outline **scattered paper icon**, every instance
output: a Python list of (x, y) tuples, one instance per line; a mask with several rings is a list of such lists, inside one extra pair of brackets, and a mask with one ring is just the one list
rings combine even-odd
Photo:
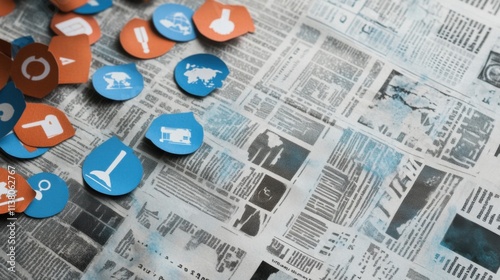
[(114, 196), (122, 195), (130, 192), (138, 186), (142, 178), (143, 172), (143, 168), (140, 160), (134, 153), (132, 149), (124, 144), (117, 137), (112, 137), (93, 150), (86, 158), (83, 163), (82, 171), (85, 182), (93, 189), (101, 193)]
[(202, 144), (204, 135), (203, 128), (196, 120), (192, 112), (185, 112), (187, 113), (167, 114), (161, 115), (154, 120), (150, 126), (146, 134), (146, 138), (153, 142), (157, 147), (169, 153), (181, 155), (189, 154), (195, 152)]
[(26, 209), (33, 200), (36, 194), (31, 188), (27, 181), (19, 174), (12, 169), (8, 169), (0, 168), (0, 214), (3, 214), (11, 212), (21, 213)]
[(178, 4), (169, 4), (160, 5), (153, 13), (153, 23), (156, 29), (160, 34), (169, 39), (175, 41), (184, 42), (192, 40), (196, 38), (195, 29), (192, 22), (193, 10), (192, 10), (186, 6)]
[(14, 86), (13, 82), (8, 82), (6, 86), (0, 90), (0, 138), (6, 135), (13, 129), (15, 125), (18, 121), (23, 113), (26, 107), (26, 103), (23, 95), (21, 91)]
[(0, 11), (0, 16), (4, 16), (9, 14), (13, 11), (15, 10), (16, 5), (14, 0), (3, 0), (2, 2), (1, 0)]
[(80, 35), (84, 34), (89, 36), (89, 44), (93, 44), (98, 41), (101, 36), (101, 31), (97, 21), (90, 15), (80, 15), (72, 12), (70, 13), (56, 13), (53, 17), (51, 21), (51, 29), (58, 35), (69, 36), (73, 36)]
[(169, 51), (175, 44), (175, 42), (171, 41), (160, 35), (153, 29), (150, 22), (142, 19), (134, 18), (124, 26), (120, 34), (120, 42), (125, 51), (131, 55), (138, 58), (147, 59), (154, 58), (162, 55)]
[(176, 66), (174, 72), (175, 79), (177, 83), (182, 89), (191, 94), (197, 96), (205, 96), (217, 88), (222, 87), (223, 81), (229, 73), (229, 70), (226, 64), (219, 58), (210, 54), (197, 54), (188, 57), (179, 62)]
[(59, 84), (84, 83), (88, 81), (91, 61), (92, 57), (88, 36), (83, 34), (69, 37), (67, 36), (53, 36), (49, 45), (49, 50), (54, 56), (58, 64), (59, 74)]
[(50, 0), (51, 3), (55, 5), (58, 9), (64, 12), (69, 12), (80, 7), (81, 7), (87, 3), (87, 0), (70, 0), (72, 1), (64, 0)]
[(204, 36), (214, 41), (223, 42), (237, 37), (249, 32), (254, 32), (255, 28), (251, 16), (246, 8), (240, 5), (226, 5), (213, 0), (208, 0), (196, 10), (193, 15), (193, 21), (198, 31)]
[(11, 132), (5, 136), (0, 139), (0, 148), (5, 153), (13, 157), (23, 159), (29, 159), (37, 157), (45, 153), (49, 148), (40, 147), (40, 148), (28, 146), (21, 142), (15, 133)]
[(14, 131), (19, 139), (24, 143), (30, 146), (37, 147), (52, 147), (75, 135), (75, 130), (64, 113), (58, 109), (49, 105), (38, 103), (26, 103), (26, 109), (19, 120), (14, 127)]
[(113, 3), (112, 4), (112, 0), (88, 0), (86, 4), (72, 11), (75, 13), (84, 15), (96, 14), (101, 12), (111, 7)]
[(97, 70), (92, 77), (92, 82), (95, 89), (99, 94), (109, 99), (116, 100), (128, 100), (140, 94), (144, 87), (144, 79), (141, 73), (137, 69), (136, 65), (132, 63), (132, 64), (119, 65), (115, 66), (105, 66)]
[(46, 45), (39, 43), (32, 43), (22, 48), (17, 54), (12, 62), (11, 75), (16, 87), (21, 90), (24, 94), (32, 97), (41, 98), (45, 97), (48, 94), (58, 85), (58, 77), (59, 73), (57, 61)]
[(45, 218), (53, 216), (61, 212), (67, 204), (69, 197), (69, 191), (67, 185), (63, 179), (53, 173), (43, 172), (34, 175), (26, 180), (35, 192), (35, 197), (24, 212), (28, 216), (35, 218)]

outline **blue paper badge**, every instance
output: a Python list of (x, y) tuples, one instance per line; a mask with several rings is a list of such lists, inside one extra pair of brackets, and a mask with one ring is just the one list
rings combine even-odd
[(145, 137), (153, 142), (156, 146), (165, 151), (174, 154), (181, 155), (193, 153), (195, 151), (201, 146), (203, 142), (204, 132), (202, 127), (196, 120), (192, 112), (185, 112), (187, 113), (168, 114), (164, 114), (154, 119), (147, 132)]
[(180, 61), (176, 66), (174, 72), (176, 82), (185, 91), (193, 95), (204, 97), (217, 88), (222, 87), (223, 81), (229, 74), (229, 70), (226, 64), (219, 57), (209, 54), (197, 54), (188, 57)]
[(153, 13), (153, 23), (157, 31), (166, 38), (175, 41), (184, 42), (192, 40), (196, 38), (195, 30), (192, 18), (194, 11), (184, 5), (176, 4), (163, 4), (156, 8), (156, 9)]
[(14, 133), (10, 133), (0, 139), (0, 148), (7, 154), (13, 157), (23, 159), (29, 159), (37, 157), (45, 153), (50, 148), (32, 147), (27, 148), (19, 139)]
[(140, 159), (134, 153), (132, 149), (124, 144), (117, 137), (112, 137), (93, 150), (86, 158), (83, 163), (83, 178), (88, 185), (95, 190), (101, 193), (113, 196), (123, 195), (132, 191), (139, 185), (143, 175), (143, 168)]
[(63, 210), (69, 198), (69, 191), (66, 182), (55, 174), (45, 172), (43, 173), (39, 173), (34, 175), (27, 180), (28, 183), (31, 187), (36, 192), (36, 196), (26, 209), (24, 213), (28, 216), (35, 218), (46, 218), (55, 215)]
[(9, 81), (5, 87), (0, 90), (0, 138), (8, 134), (14, 127), (17, 122), (20, 118), (26, 107), (26, 103), (23, 95), (21, 91), (15, 87), (13, 82)]
[(137, 96), (144, 89), (144, 79), (141, 73), (137, 69), (135, 64), (131, 63), (131, 64), (112, 66), (105, 66), (97, 70), (92, 77), (92, 83), (96, 91), (103, 96), (109, 99), (121, 101), (122, 100), (127, 100)]
[(86, 4), (72, 11), (75, 13), (84, 15), (95, 14), (103, 11), (106, 9), (111, 7), (113, 3), (112, 4), (112, 0), (89, 0)]

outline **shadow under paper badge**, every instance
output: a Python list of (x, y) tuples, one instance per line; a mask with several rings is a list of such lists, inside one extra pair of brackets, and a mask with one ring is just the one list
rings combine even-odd
[(489, 56), (478, 78), (479, 79), (488, 83), (494, 86), (495, 87), (500, 88), (500, 54), (495, 52), (491, 51)]

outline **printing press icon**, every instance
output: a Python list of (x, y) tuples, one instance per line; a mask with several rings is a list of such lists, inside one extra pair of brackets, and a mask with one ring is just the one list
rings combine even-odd
[(186, 145), (191, 145), (191, 132), (189, 129), (181, 128), (176, 128), (166, 127), (162, 126), (160, 130), (161, 132), (161, 138), (158, 140), (161, 142), (167, 142), (171, 144)]

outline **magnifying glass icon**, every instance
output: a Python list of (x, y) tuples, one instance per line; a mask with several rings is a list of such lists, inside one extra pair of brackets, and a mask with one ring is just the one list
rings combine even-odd
[(46, 191), (50, 189), (51, 185), (51, 183), (49, 180), (43, 179), (39, 181), (38, 186), (38, 190), (35, 190), (36, 193), (35, 198), (37, 200), (41, 200), (43, 196), (42, 191)]

